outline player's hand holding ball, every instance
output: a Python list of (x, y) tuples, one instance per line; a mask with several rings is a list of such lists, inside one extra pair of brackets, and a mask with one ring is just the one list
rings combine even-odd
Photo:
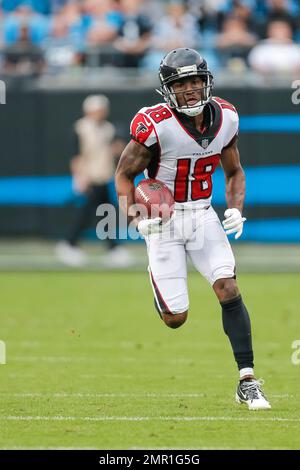
[(140, 234), (144, 237), (154, 233), (158, 233), (161, 231), (162, 227), (162, 219), (161, 217), (157, 217), (153, 219), (144, 219), (140, 220), (137, 227)]
[(227, 209), (224, 213), (225, 219), (222, 223), (224, 228), (227, 235), (237, 232), (234, 239), (238, 239), (242, 234), (243, 230), (243, 225), (246, 220), (237, 208), (229, 208), (231, 209)]
[(165, 228), (169, 226), (174, 210), (174, 201), (173, 194), (165, 184), (160, 181), (153, 179), (145, 179), (139, 183), (135, 190), (135, 202), (144, 206), (148, 217), (140, 220), (137, 227), (140, 234), (144, 237), (153, 234), (162, 232)]

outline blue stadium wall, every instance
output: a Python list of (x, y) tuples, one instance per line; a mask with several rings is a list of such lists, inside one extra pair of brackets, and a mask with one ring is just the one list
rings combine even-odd
[[(28, 89), (8, 92), (6, 105), (0, 105), (0, 127), (1, 147), (0, 170), (0, 236), (42, 236), (50, 238), (60, 238), (66, 234), (83, 200), (74, 196), (69, 175), (69, 164), (71, 148), (70, 139), (72, 124), (81, 114), (81, 102), (88, 93), (105, 93), (111, 100), (111, 119), (116, 125), (120, 136), (129, 139), (128, 129), (131, 118), (141, 106), (159, 103), (159, 95), (148, 89), (134, 91), (95, 89), (86, 91), (44, 90)], [(246, 171), (247, 187), (245, 214), (248, 219), (243, 236), (244, 241), (273, 242), (300, 242), (300, 105), (293, 105), (291, 99), (292, 89), (230, 89), (215, 89), (215, 94), (233, 103), (238, 109), (240, 116), (240, 130), (239, 145), (242, 163)], [(214, 175), (214, 190), (213, 203), (220, 215), (225, 207), (224, 176), (219, 168)], [(111, 195), (115, 198), (113, 183), (111, 183)]]

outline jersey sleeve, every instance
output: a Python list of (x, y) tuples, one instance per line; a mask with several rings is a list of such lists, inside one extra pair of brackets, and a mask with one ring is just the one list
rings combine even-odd
[(225, 115), (227, 122), (226, 130), (223, 149), (224, 149), (228, 148), (234, 144), (238, 137), (239, 127), (239, 117), (237, 112), (234, 107), (233, 109), (226, 109), (226, 111), (223, 111)]
[(154, 126), (150, 119), (146, 115), (139, 111), (135, 116), (131, 122), (130, 127), (130, 134), (132, 139), (148, 148), (152, 147), (153, 145), (157, 143), (157, 138)]

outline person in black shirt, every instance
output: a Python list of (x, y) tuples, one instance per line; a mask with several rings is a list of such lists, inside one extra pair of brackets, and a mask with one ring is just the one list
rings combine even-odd
[(124, 20), (118, 32), (118, 37), (113, 44), (117, 52), (116, 57), (116, 65), (122, 67), (138, 67), (140, 62), (150, 45), (152, 27), (150, 21), (147, 16), (141, 13), (140, 10), (141, 0), (121, 0), (121, 7), (124, 13)]
[(9, 75), (36, 76), (40, 75), (42, 73), (45, 64), (42, 50), (31, 41), (29, 33), (29, 29), (27, 24), (23, 24), (20, 29), (20, 35), (17, 42), (3, 50), (4, 72)]

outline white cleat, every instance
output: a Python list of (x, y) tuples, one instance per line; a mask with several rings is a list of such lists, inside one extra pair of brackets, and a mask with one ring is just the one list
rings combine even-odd
[(80, 267), (86, 264), (87, 260), (86, 254), (84, 253), (82, 249), (78, 248), (77, 246), (73, 246), (67, 242), (63, 241), (57, 244), (55, 248), (55, 252), (56, 256), (59, 260), (59, 261), (68, 266), (76, 268), (76, 267)]
[(248, 405), (249, 410), (266, 410), (271, 409), (271, 406), (261, 389), (261, 385), (263, 385), (263, 380), (247, 379), (239, 382), (237, 389), (236, 396), (236, 402), (241, 404), (243, 403)]

